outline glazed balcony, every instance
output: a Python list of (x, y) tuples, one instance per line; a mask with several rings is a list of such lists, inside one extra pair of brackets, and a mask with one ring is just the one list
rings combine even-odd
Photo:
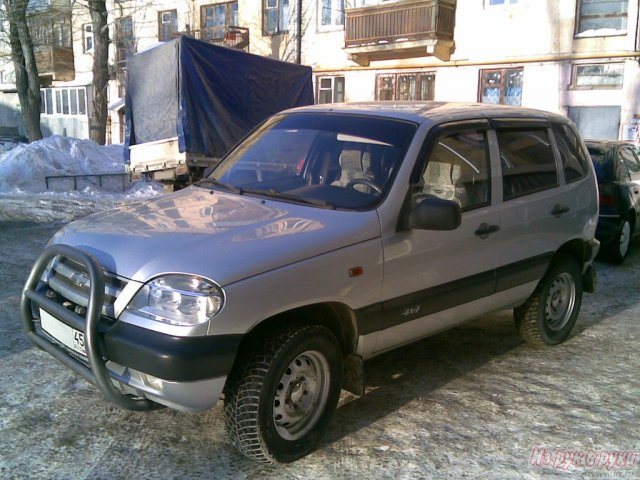
[(395, 3), (348, 9), (346, 10), (345, 33), (345, 49), (352, 59), (361, 65), (367, 66), (371, 61), (418, 57), (433, 55), (442, 60), (448, 61), (455, 48), (454, 35), (456, 0), (403, 0)]
[(71, 10), (52, 7), (28, 13), (27, 19), (32, 36), (34, 47), (34, 53), (41, 83), (45, 85), (55, 81), (69, 81), (75, 78), (73, 47), (71, 41)]

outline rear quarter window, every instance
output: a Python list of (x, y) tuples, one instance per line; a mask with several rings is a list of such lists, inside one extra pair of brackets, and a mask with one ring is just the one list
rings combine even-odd
[(558, 176), (554, 153), (550, 141), (547, 129), (542, 128), (538, 129), (512, 129), (496, 130), (500, 151), (503, 181), (503, 198), (508, 200), (558, 186)]

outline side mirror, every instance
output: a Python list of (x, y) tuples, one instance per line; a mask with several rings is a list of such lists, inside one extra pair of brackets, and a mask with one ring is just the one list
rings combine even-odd
[(453, 230), (459, 227), (461, 223), (461, 210), (459, 204), (454, 201), (446, 200), (431, 196), (421, 196), (413, 196), (412, 206), (413, 205), (409, 218), (409, 227), (414, 229), (429, 230)]

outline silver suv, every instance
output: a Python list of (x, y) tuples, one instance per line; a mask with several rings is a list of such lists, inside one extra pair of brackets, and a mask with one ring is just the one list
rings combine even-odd
[(595, 290), (592, 262), (599, 245), (594, 237), (598, 216), (596, 180), (584, 145), (572, 124), (562, 116), (518, 108), (468, 104), (414, 103), (406, 104), (365, 104), (294, 109), (274, 116), (249, 135), (207, 178), (184, 190), (152, 200), (125, 206), (74, 222), (57, 233), (35, 265), (26, 284), (21, 307), (24, 326), (31, 341), (99, 387), (106, 398), (126, 408), (144, 410), (163, 405), (187, 412), (213, 407), (224, 393), (225, 424), (234, 444), (248, 457), (263, 462), (290, 462), (312, 450), (330, 421), (342, 388), (363, 394), (363, 360), (499, 309), (514, 309), (515, 325), (526, 341), (536, 346), (555, 345), (567, 339), (578, 317), (583, 292)]

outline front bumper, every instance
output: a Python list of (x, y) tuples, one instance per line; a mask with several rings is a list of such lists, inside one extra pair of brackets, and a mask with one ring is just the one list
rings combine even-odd
[[(104, 280), (101, 268), (94, 258), (75, 248), (63, 245), (52, 245), (45, 250), (33, 267), (24, 289), (21, 304), (22, 322), (29, 339), (36, 345), (97, 386), (107, 399), (127, 409), (142, 410), (153, 408), (153, 401), (176, 409), (189, 411), (209, 408), (218, 401), (227, 375), (231, 368), (241, 339), (240, 335), (185, 337), (171, 336), (119, 321), (108, 322), (101, 315), (104, 298)], [(41, 276), (50, 261), (57, 257), (66, 257), (85, 267), (90, 279), (90, 291), (86, 314), (82, 317), (38, 291)], [(84, 334), (85, 356), (75, 352), (42, 330), (38, 316), (39, 310), (44, 310), (60, 322)]]

